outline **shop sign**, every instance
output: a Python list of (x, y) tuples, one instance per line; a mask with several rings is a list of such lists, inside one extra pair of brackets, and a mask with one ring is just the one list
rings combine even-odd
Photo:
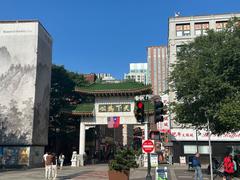
[[(199, 130), (196, 134), (196, 130), (192, 129), (171, 129), (171, 140), (174, 141), (196, 141), (197, 138), (198, 140), (199, 141), (208, 141), (208, 132), (205, 130)], [(240, 141), (240, 132), (235, 132), (237, 133), (227, 133), (219, 136), (217, 135), (211, 135), (211, 140), (214, 141)], [(197, 137), (196, 136), (197, 134)]]
[(151, 163), (151, 167), (157, 167), (158, 165), (158, 155), (156, 154), (152, 154), (150, 155)]

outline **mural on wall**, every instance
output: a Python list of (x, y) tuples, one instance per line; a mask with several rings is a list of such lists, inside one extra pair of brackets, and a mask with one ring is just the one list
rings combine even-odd
[(29, 152), (29, 147), (0, 147), (0, 165), (4, 165), (8, 166), (15, 165), (28, 165), (29, 163), (29, 156), (30, 150)]
[(7, 147), (9, 148), (4, 148), (3, 151), (4, 165), (16, 165), (18, 162), (18, 148), (14, 147)]
[(40, 29), (36, 30), (39, 25), (36, 21), (32, 23), (20, 23), (8, 25), (0, 24), (0, 50), (0, 99), (1, 97), (0, 106), (0, 145), (31, 145), (35, 144), (40, 145), (47, 145), (48, 118), (49, 100), (51, 65), (51, 39), (47, 44), (45, 38), (43, 41), (39, 34), (40, 33), (46, 36), (46, 32)]
[(32, 127), (33, 109), (32, 111), (33, 103), (33, 98), (30, 94), (24, 98), (20, 97), (22, 92), (26, 89), (30, 89), (34, 88), (34, 73), (35, 69), (36, 69), (34, 65), (29, 65), (14, 64), (14, 59), (6, 47), (0, 47), (0, 63), (1, 67), (0, 76), (0, 95), (1, 99), (0, 106), (0, 124), (2, 128), (0, 132), (1, 137), (0, 142), (2, 144), (9, 144), (13, 143), (15, 144), (20, 143), (29, 144), (31, 141), (32, 129), (28, 127)]
[(40, 27), (38, 41), (37, 65), (36, 82), (35, 104), (34, 107), (34, 119), (33, 144), (40, 144), (45, 145), (47, 144), (48, 136), (47, 132), (48, 128), (49, 108), (50, 95), (50, 91), (51, 63), (51, 44), (44, 30)]

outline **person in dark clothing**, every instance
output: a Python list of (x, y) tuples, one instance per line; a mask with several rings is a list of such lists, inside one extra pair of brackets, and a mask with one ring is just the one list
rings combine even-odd
[(199, 180), (197, 179), (202, 180), (203, 180), (202, 172), (201, 167), (201, 163), (199, 159), (200, 154), (198, 153), (196, 153), (192, 160), (192, 165), (195, 170), (195, 175), (194, 180)]

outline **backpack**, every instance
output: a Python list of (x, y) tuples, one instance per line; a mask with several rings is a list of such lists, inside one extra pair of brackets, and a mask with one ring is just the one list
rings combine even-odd
[(228, 156), (224, 158), (224, 170), (225, 172), (230, 174), (234, 173), (234, 164), (231, 158), (229, 157), (231, 156)]

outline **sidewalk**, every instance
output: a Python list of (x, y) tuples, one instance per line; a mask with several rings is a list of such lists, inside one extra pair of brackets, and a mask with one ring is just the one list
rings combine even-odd
[[(95, 165), (90, 165), (82, 167), (78, 167), (64, 166), (62, 171), (58, 169), (57, 177), (56, 180), (108, 180), (108, 165), (106, 164), (99, 164)], [(21, 169), (1, 170), (0, 174), (0, 180), (44, 180), (44, 168), (33, 168), (31, 169)], [(165, 165), (168, 169), (168, 180), (176, 180), (180, 179), (181, 180), (185, 177), (190, 176), (190, 177), (194, 174), (194, 170), (188, 171), (188, 166), (178, 165), (177, 164), (173, 165), (172, 165), (163, 164), (159, 166), (164, 167)], [(147, 172), (147, 168), (143, 167), (140, 167), (135, 169), (131, 169), (130, 176), (130, 180), (145, 180), (146, 178)], [(155, 168), (151, 168), (151, 172), (152, 180), (155, 180)], [(205, 174), (205, 178), (203, 179), (211, 179), (208, 177), (210, 176)], [(235, 178), (232, 180), (240, 180), (240, 178)], [(203, 169), (208, 167), (204, 166)]]
[[(97, 165), (90, 165), (82, 167), (78, 167), (64, 166), (62, 170), (58, 169), (57, 176), (56, 180), (71, 180), (69, 179), (76, 180), (82, 179), (87, 180), (108, 180), (108, 165), (106, 164), (99, 164)], [(31, 169), (9, 169), (1, 170), (0, 180), (43, 180), (44, 178), (44, 168), (33, 168)], [(132, 169), (130, 173), (130, 180), (145, 180), (145, 178), (147, 174), (147, 168), (138, 168), (136, 169)], [(152, 168), (151, 174), (153, 178), (152, 179), (154, 180), (155, 177), (154, 172), (155, 168)]]
[[(174, 170), (188, 170), (188, 165), (187, 165), (173, 164), (175, 165), (170, 165), (169, 168), (171, 180), (173, 180), (177, 179)], [(207, 171), (208, 164), (206, 164), (202, 165), (203, 174), (206, 169)], [(240, 180), (240, 177), (235, 177), (233, 178), (231, 179), (233, 180)], [(194, 171), (192, 168), (191, 171)], [(211, 176), (209, 175), (208, 175), (209, 177)]]

